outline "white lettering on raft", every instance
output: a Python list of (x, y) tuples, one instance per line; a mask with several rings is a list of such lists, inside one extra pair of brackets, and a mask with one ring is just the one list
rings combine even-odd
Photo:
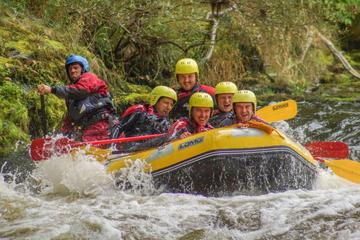
[(204, 141), (204, 137), (201, 137), (197, 138), (193, 140), (185, 142), (179, 145), (178, 150), (182, 150), (182, 149), (186, 148), (202, 143)]

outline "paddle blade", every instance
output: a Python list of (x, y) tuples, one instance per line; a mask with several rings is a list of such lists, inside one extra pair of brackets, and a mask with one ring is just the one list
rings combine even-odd
[(297, 113), (297, 105), (296, 101), (292, 100), (286, 100), (288, 101), (283, 101), (272, 105), (266, 106), (260, 109), (255, 114), (267, 122), (271, 123), (274, 122), (278, 121), (291, 119), (295, 117)]
[(348, 145), (342, 142), (326, 142), (320, 141), (318, 142), (311, 142), (304, 145), (314, 157), (327, 158), (347, 158), (349, 154), (349, 149)]
[(339, 160), (333, 160), (331, 161), (327, 160), (323, 160), (323, 161), (328, 167), (332, 169), (333, 172), (337, 175), (354, 183), (360, 184), (360, 164), (359, 162), (347, 159), (341, 159)]
[(54, 154), (58, 155), (68, 153), (70, 150), (70, 145), (76, 143), (75, 141), (67, 138), (62, 138), (55, 140), (51, 138), (38, 138), (40, 139), (36, 139), (32, 140), (32, 142), (30, 146), (30, 155), (33, 161), (39, 161), (47, 159), (53, 155)]

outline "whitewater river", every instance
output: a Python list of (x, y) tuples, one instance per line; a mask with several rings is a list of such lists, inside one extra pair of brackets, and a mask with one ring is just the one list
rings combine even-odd
[[(30, 179), (18, 183), (9, 180), (15, 177), (4, 173), (0, 176), (0, 239), (158, 239), (326, 239), (360, 239), (360, 185), (351, 184), (335, 176), (327, 170), (321, 170), (313, 190), (299, 190), (255, 196), (237, 196), (218, 198), (181, 194), (159, 194), (152, 188), (150, 175), (142, 174), (138, 166), (134, 166), (129, 173), (135, 185), (141, 186), (141, 190), (126, 192), (118, 190), (110, 176), (104, 173), (103, 167), (96, 162), (80, 154), (75, 162), (65, 157), (55, 158), (44, 162), (35, 168)], [(300, 103), (298, 117), (293, 121), (277, 123), (277, 127), (301, 143), (317, 140), (343, 141), (350, 145), (351, 159), (360, 161), (360, 104), (339, 104), (335, 105)]]

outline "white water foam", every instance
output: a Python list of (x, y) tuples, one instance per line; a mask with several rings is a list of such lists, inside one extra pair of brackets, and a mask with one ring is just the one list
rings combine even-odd
[[(132, 161), (131, 160), (125, 161), (126, 167), (121, 169), (114, 175), (115, 181), (116, 186), (119, 190), (134, 194), (147, 195), (151, 195), (155, 193), (161, 191), (155, 189), (153, 182), (152, 176), (150, 172), (151, 170), (151, 165), (140, 159)], [(149, 171), (145, 173), (144, 169), (149, 169)]]
[(10, 183), (10, 184), (5, 182), (4, 177), (1, 173), (0, 175), (0, 196), (2, 197), (10, 195), (16, 195), (16, 192), (12, 189), (14, 189), (15, 183)]
[(305, 142), (306, 140), (306, 136), (304, 132), (304, 129), (300, 128), (296, 128), (296, 129), (291, 128), (288, 122), (284, 121), (279, 121), (272, 124), (274, 127), (282, 132), (288, 137), (294, 141), (301, 143)]
[[(55, 196), (43, 194), (32, 196), (14, 191), (6, 182), (0, 180), (0, 189), (11, 194), (6, 198), (13, 204), (0, 206), (13, 214), (7, 216), (7, 220), (0, 220), (0, 238), (17, 239), (72, 239), (76, 238), (95, 239), (208, 239), (212, 240), (221, 239), (316, 239), (356, 239), (360, 235), (357, 214), (360, 203), (360, 189), (346, 184), (339, 184), (339, 179), (334, 177), (330, 172), (324, 171), (319, 174), (325, 183), (337, 184), (318, 187), (311, 191), (298, 190), (257, 196), (238, 196), (219, 198), (208, 198), (201, 196), (182, 194), (164, 194), (147, 196), (120, 191), (114, 188), (90, 197), (84, 194), (75, 199), (70, 199), (57, 191)], [(89, 161), (87, 156), (77, 156), (82, 164), (77, 166), (69, 155), (62, 159), (57, 158), (49, 160), (59, 160), (59, 164), (49, 164), (43, 171), (49, 171), (48, 176), (76, 167), (94, 171), (98, 166), (91, 166), (96, 161)], [(74, 177), (82, 172), (70, 171), (70, 173), (52, 177), (59, 179), (53, 181), (58, 183), (64, 180), (62, 176), (73, 179), (65, 184), (66, 191), (81, 192), (86, 192), (93, 187), (82, 183), (84, 177)], [(140, 164), (133, 164), (134, 173), (141, 170), (144, 166)], [(81, 188), (68, 187), (77, 183), (84, 184)], [(102, 177), (103, 173), (88, 176)], [(83, 167), (86, 162), (91, 163), (87, 168)], [(4, 195), (0, 191), (2, 200)], [(26, 229), (30, 230), (24, 233)]]
[(36, 168), (33, 173), (33, 176), (41, 181), (43, 186), (46, 186), (46, 189), (52, 193), (64, 194), (75, 193), (82, 195), (96, 195), (104, 192), (104, 187), (107, 188), (112, 184), (111, 176), (106, 173), (102, 164), (96, 161), (94, 157), (85, 154), (85, 152), (80, 151), (75, 154), (66, 154), (59, 156), (55, 156), (45, 161), (38, 163)]
[(351, 188), (359, 188), (360, 190), (360, 185), (358, 184), (353, 183), (342, 178), (333, 173), (330, 169), (323, 169), (319, 168), (318, 171), (318, 176), (315, 184), (314, 185), (314, 189), (319, 190), (324, 190), (328, 189), (328, 190), (332, 189)]
[[(314, 189), (320, 190), (329, 189), (336, 189), (352, 187), (360, 187), (360, 185), (352, 183), (338, 176), (332, 172), (329, 168), (323, 169), (319, 167), (318, 170), (318, 176), (315, 184), (314, 185)], [(288, 123), (284, 121), (280, 121), (273, 124), (277, 129), (283, 132), (291, 139), (295, 142), (307, 142), (306, 136), (302, 127), (297, 128), (293, 130)], [(308, 128), (312, 131), (323, 127), (319, 121), (314, 120), (307, 128)]]
[[(79, 154), (76, 158), (80, 158), (78, 166), (70, 156), (50, 159), (47, 167), (37, 166), (37, 168), (43, 168), (36, 177), (46, 186), (47, 191), (54, 194), (40, 194), (30, 195), (26, 192), (18, 192), (18, 184), (5, 182), (0, 176), (0, 239), (175, 239), (204, 239), (208, 240), (227, 239), (343, 239), (360, 239), (360, 225), (359, 221), (360, 203), (360, 186), (352, 184), (336, 176), (329, 170), (319, 169), (319, 177), (313, 191), (298, 190), (255, 196), (238, 196), (218, 198), (208, 198), (201, 196), (178, 194), (144, 195), (111, 188), (105, 191), (108, 176), (101, 165), (87, 156)], [(139, 163), (133, 166), (133, 172), (123, 175), (136, 180), (136, 176), (143, 166)], [(68, 192), (80, 194), (76, 199), (69, 198)], [(88, 183), (94, 179), (100, 179), (94, 184)], [(58, 191), (52, 187), (53, 184), (58, 185)], [(150, 178), (145, 175), (143, 181)], [(109, 179), (111, 187), (113, 179)], [(80, 187), (73, 186), (79, 183)]]

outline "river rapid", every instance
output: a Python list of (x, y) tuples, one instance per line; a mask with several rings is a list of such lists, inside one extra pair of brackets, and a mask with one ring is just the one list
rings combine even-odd
[[(141, 164), (135, 164), (127, 173), (136, 189), (121, 191), (115, 184), (111, 176), (105, 173), (103, 167), (94, 160), (82, 154), (78, 154), (75, 162), (68, 156), (56, 157), (38, 164), (25, 181), (16, 181), (17, 174), (3, 172), (0, 176), (0, 239), (150, 239), (327, 239), (360, 239), (360, 185), (352, 184), (334, 175), (328, 169), (319, 169), (319, 176), (313, 190), (298, 190), (255, 196), (240, 195), (228, 197), (216, 198), (184, 194), (159, 193), (152, 187), (151, 176), (141, 172)], [(299, 103), (299, 113), (295, 120), (276, 123), (278, 128), (301, 143), (317, 140), (324, 141), (345, 141), (351, 149), (350, 159), (360, 161), (360, 103), (340, 103), (335, 105), (315, 103)]]

